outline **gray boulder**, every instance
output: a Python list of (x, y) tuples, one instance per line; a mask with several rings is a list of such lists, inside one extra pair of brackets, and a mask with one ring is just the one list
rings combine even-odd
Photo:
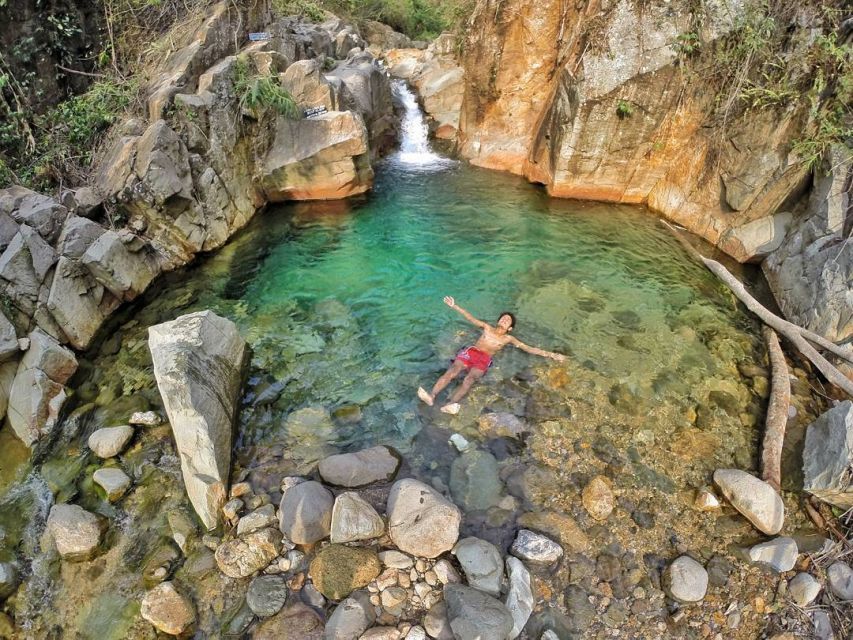
[(456, 584), (452, 584), (444, 586), (444, 598), (447, 604), (448, 620), (456, 640), (506, 640), (512, 630), (514, 622), (509, 612), (501, 602), (474, 588)]
[(36, 192), (31, 191), (23, 197), (15, 210), (11, 214), (13, 219), (20, 224), (24, 224), (36, 230), (43, 239), (49, 244), (53, 244), (56, 240), (62, 226), (68, 214), (68, 209), (52, 198)]
[(30, 317), (34, 314), (41, 287), (46, 280), (47, 275), (57, 258), (55, 251), (36, 231), (26, 225), (21, 225), (3, 252), (0, 256), (0, 281), (5, 281), (4, 290), (7, 297), (14, 303), (16, 307)]
[(81, 259), (82, 263), (89, 269), (95, 279), (117, 298), (123, 300), (132, 300), (142, 293), (159, 272), (156, 263), (147, 257), (144, 251), (132, 252), (126, 245), (121, 235), (115, 231), (107, 230), (94, 240), (86, 250)]
[(454, 547), (452, 552), (457, 558), (468, 580), (469, 585), (493, 596), (499, 596), (503, 577), (503, 559), (499, 550), (492, 544), (484, 540), (473, 537), (468, 537), (459, 541)]
[(86, 218), (79, 216), (72, 216), (66, 220), (57, 243), (57, 249), (62, 256), (75, 259), (81, 258), (92, 243), (107, 231), (102, 226)]
[(714, 472), (714, 480), (730, 503), (755, 526), (765, 534), (774, 535), (780, 531), (784, 522), (784, 505), (780, 496), (770, 485), (746, 472), (736, 469), (719, 469)]
[(4, 313), (0, 312), (0, 363), (8, 361), (18, 353), (19, 349), (18, 339), (14, 325), (8, 319)]
[(400, 458), (389, 447), (381, 445), (352, 453), (341, 454), (330, 456), (320, 461), (318, 470), (324, 481), (330, 484), (351, 488), (361, 487), (376, 482), (392, 480), (400, 465)]
[(128, 425), (121, 426), (102, 428), (95, 431), (88, 437), (88, 447), (99, 457), (105, 459), (116, 456), (123, 451), (127, 444), (133, 436), (134, 432), (133, 428)]
[(260, 617), (269, 617), (279, 612), (287, 600), (288, 594), (288, 588), (284, 577), (277, 575), (261, 575), (254, 578), (250, 584), (246, 594), (246, 602), (253, 613)]
[(374, 608), (369, 599), (369, 594), (363, 591), (356, 591), (351, 594), (336, 607), (327, 621), (324, 633), (324, 640), (356, 640), (375, 622), (376, 616)]
[(297, 484), (287, 489), (281, 499), (279, 512), (280, 526), (281, 531), (288, 539), (296, 544), (312, 544), (324, 538), (330, 534), (332, 513), (334, 502), (332, 494), (321, 483), (314, 481), (310, 481)]
[(853, 507), (853, 480), (849, 471), (853, 464), (853, 402), (847, 400), (825, 412), (807, 428), (803, 456), (804, 490), (844, 510)]
[(68, 560), (84, 560), (90, 558), (95, 552), (101, 540), (102, 528), (100, 520), (93, 514), (76, 505), (68, 504), (57, 504), (52, 506), (46, 524), (46, 532), (52, 539), (61, 557)]
[(173, 321), (149, 327), (149, 343), (158, 387), (175, 437), (185, 485), (191, 502), (205, 526), (211, 529), (218, 525), (221, 508), (226, 501), (228, 478), (230, 467), (233, 426), (239, 403), (239, 396), (247, 354), (246, 345), (232, 322), (208, 311), (184, 315)]
[(414, 479), (402, 479), (392, 485), (387, 504), (388, 528), (391, 539), (401, 551), (421, 557), (434, 558), (451, 549), (458, 539), (461, 513), (457, 507), (434, 489)]
[(516, 558), (511, 556), (506, 558), (506, 568), (509, 580), (509, 588), (504, 603), (513, 618), (513, 627), (507, 640), (515, 639), (524, 628), (533, 610), (535, 603), (531, 578), (530, 574), (522, 562)]
[(44, 434), (50, 432), (56, 425), (60, 410), (66, 398), (64, 385), (77, 369), (77, 362), (73, 353), (61, 345), (53, 338), (39, 329), (36, 329), (29, 334), (29, 346), (20, 363), (9, 391), (8, 418), (13, 430), (24, 443), (30, 446)]
[(663, 577), (665, 590), (669, 596), (678, 601), (688, 603), (697, 602), (703, 599), (707, 591), (708, 583), (708, 574), (704, 567), (696, 561), (688, 556), (681, 556), (672, 562), (666, 570)]
[(330, 538), (333, 543), (353, 542), (359, 540), (365, 540), (380, 537), (384, 532), (384, 523), (379, 515), (371, 505), (357, 494), (353, 492), (346, 492), (337, 496), (334, 503), (331, 520)]
[(540, 565), (550, 565), (558, 561), (564, 554), (563, 548), (557, 543), (543, 535), (526, 529), (520, 529), (511, 547), (510, 552), (517, 557), (525, 561)]
[(748, 554), (751, 561), (768, 565), (778, 572), (788, 571), (793, 569), (795, 563), (798, 555), (798, 549), (796, 541), (788, 537), (780, 537), (769, 541), (752, 546), (749, 550)]
[(843, 562), (838, 561), (831, 565), (827, 571), (827, 579), (831, 590), (838, 598), (844, 601), (853, 601), (853, 569), (848, 565)]

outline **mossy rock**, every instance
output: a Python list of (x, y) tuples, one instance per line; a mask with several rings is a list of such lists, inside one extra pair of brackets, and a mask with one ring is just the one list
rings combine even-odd
[(376, 553), (368, 549), (347, 547), (339, 544), (332, 544), (321, 551), (310, 564), (309, 574), (315, 587), (325, 596), (333, 600), (341, 600), (355, 590), (365, 586), (378, 576), (381, 571), (381, 565)]

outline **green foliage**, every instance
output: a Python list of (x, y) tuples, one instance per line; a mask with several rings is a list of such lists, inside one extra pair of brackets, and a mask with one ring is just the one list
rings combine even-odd
[(272, 8), (277, 15), (299, 15), (319, 23), (326, 18), (324, 11), (329, 11), (335, 14), (355, 21), (366, 20), (375, 20), (383, 22), (415, 39), (430, 40), (444, 31), (455, 29), (470, 13), (474, 4), (473, 0), (272, 0)]
[(298, 118), (300, 114), (297, 104), (289, 92), (282, 87), (277, 77), (254, 74), (250, 71), (249, 64), (241, 55), (235, 64), (235, 89), (239, 98), (241, 105), (253, 111), (258, 112), (271, 109), (288, 118)]
[[(814, 168), (830, 146), (853, 138), (853, 47), (848, 43), (840, 42), (838, 36), (844, 16), (840, 3), (829, 2), (807, 7), (792, 1), (771, 3), (762, 0), (750, 2), (733, 32), (713, 51), (713, 79), (720, 88), (715, 113), (716, 125), (724, 130), (728, 119), (748, 110), (776, 109), (801, 113), (804, 124), (801, 135), (792, 145), (792, 150), (809, 168)], [(790, 28), (810, 15), (813, 22), (808, 27)]]
[(688, 57), (697, 54), (701, 47), (701, 42), (698, 33), (694, 32), (682, 33), (677, 37), (673, 47), (678, 53)]
[[(103, 80), (93, 84), (87, 92), (60, 103), (43, 114), (35, 114), (27, 110), (21, 101), (3, 99), (0, 103), (0, 163), (0, 181), (15, 181), (34, 188), (48, 189), (62, 180), (75, 181), (85, 174), (104, 132), (122, 115), (137, 93), (137, 83)], [(0, 86), (9, 85), (14, 81), (6, 75), (0, 82)]]
[(621, 119), (632, 116), (634, 111), (631, 103), (625, 100), (620, 99), (617, 103), (616, 112), (617, 116)]

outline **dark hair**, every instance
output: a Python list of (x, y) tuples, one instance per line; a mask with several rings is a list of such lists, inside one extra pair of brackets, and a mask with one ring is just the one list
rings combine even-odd
[(516, 318), (514, 314), (505, 310), (498, 315), (498, 321), (505, 315), (510, 317), (512, 321), (510, 328), (514, 328), (516, 324)]

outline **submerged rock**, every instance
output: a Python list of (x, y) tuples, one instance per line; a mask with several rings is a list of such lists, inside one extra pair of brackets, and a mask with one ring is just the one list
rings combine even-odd
[(825, 412), (807, 428), (803, 454), (804, 490), (842, 509), (853, 508), (853, 483), (849, 470), (853, 465), (853, 402), (848, 400)]
[(219, 521), (220, 510), (226, 499), (234, 419), (237, 411), (243, 371), (247, 358), (246, 344), (240, 336), (234, 323), (208, 310), (183, 316), (149, 328), (149, 344), (158, 386), (175, 437), (184, 480), (190, 500), (203, 523), (209, 529), (215, 528)]
[(395, 482), (390, 491), (387, 506), (388, 526), (390, 537), (401, 551), (420, 557), (434, 558), (451, 549), (458, 539), (461, 520), (461, 511), (456, 506), (432, 488), (414, 479), (405, 479)]
[(450, 474), (450, 490), (454, 500), (468, 511), (485, 510), (499, 503), (502, 484), (499, 476), (497, 461), (493, 455), (481, 450), (471, 450), (465, 452), (452, 462)]
[(513, 626), (507, 640), (511, 640), (517, 637), (524, 628), (533, 610), (535, 603), (535, 599), (533, 595), (533, 588), (530, 574), (522, 562), (514, 557), (506, 557), (506, 568), (509, 581), (509, 588), (504, 603), (513, 620)]
[(285, 578), (277, 575), (260, 575), (252, 580), (246, 594), (246, 603), (254, 614), (262, 618), (271, 616), (279, 612), (286, 602), (289, 593)]
[(324, 625), (321, 616), (310, 607), (301, 603), (295, 603), (286, 606), (277, 614), (261, 622), (252, 635), (253, 640), (323, 640)]
[(798, 549), (796, 541), (788, 537), (780, 537), (769, 541), (752, 546), (749, 550), (748, 554), (751, 561), (766, 564), (770, 566), (775, 570), (779, 572), (789, 571), (794, 567), (798, 554)]
[(392, 480), (400, 465), (400, 458), (387, 446), (377, 446), (357, 452), (330, 456), (322, 460), (319, 464), (318, 470), (324, 481), (334, 485), (352, 488), (361, 487), (376, 482)]
[(20, 580), (19, 574), (15, 565), (9, 562), (0, 562), (0, 603), (4, 600), (16, 590)]
[(93, 481), (105, 490), (109, 502), (116, 502), (124, 495), (131, 484), (131, 479), (120, 469), (116, 467), (107, 467), (96, 470), (93, 475)]
[(340, 543), (371, 539), (381, 536), (384, 532), (384, 523), (379, 515), (371, 505), (357, 494), (353, 492), (346, 492), (336, 497), (332, 513), (330, 538), (333, 543)]
[(333, 544), (326, 547), (319, 552), (310, 565), (309, 574), (316, 588), (325, 596), (333, 600), (339, 600), (346, 597), (355, 590), (364, 587), (379, 575), (381, 571), (381, 565), (375, 552), (364, 548), (355, 548), (337, 544)]
[(297, 544), (313, 544), (329, 535), (331, 528), (331, 521), (334, 502), (332, 494), (321, 483), (314, 481), (308, 481), (296, 484), (287, 489), (282, 496), (279, 513), (280, 529), (288, 539)]
[(105, 459), (116, 456), (123, 451), (127, 444), (133, 436), (134, 432), (133, 427), (126, 425), (121, 426), (102, 428), (95, 431), (91, 434), (88, 440), (88, 446), (99, 457)]
[(454, 547), (452, 552), (457, 558), (468, 580), (469, 585), (493, 596), (499, 596), (503, 577), (503, 561), (500, 551), (489, 542), (473, 537), (461, 539)]
[(157, 630), (167, 634), (177, 636), (189, 631), (196, 621), (196, 611), (194, 606), (188, 598), (177, 591), (171, 582), (164, 582), (147, 591), (142, 600), (140, 613), (142, 617), (153, 625)]
[(447, 617), (455, 638), (459, 640), (506, 640), (512, 630), (514, 622), (510, 613), (501, 602), (474, 588), (456, 584), (451, 584), (444, 587), (444, 597), (447, 604)]
[(599, 475), (592, 478), (582, 492), (582, 501), (585, 508), (592, 518), (602, 521), (607, 519), (614, 509), (614, 496), (608, 480), (604, 477)]
[(784, 522), (784, 505), (779, 495), (770, 485), (746, 472), (735, 469), (719, 469), (714, 472), (714, 482), (718, 485), (725, 496), (734, 507), (760, 530), (769, 535), (776, 535), (781, 529)]
[(97, 516), (76, 505), (68, 504), (57, 504), (52, 506), (46, 524), (46, 531), (52, 538), (60, 555), (66, 560), (84, 560), (92, 556), (100, 543), (102, 531), (101, 523)]
[(540, 565), (550, 565), (558, 561), (564, 554), (563, 548), (557, 543), (545, 536), (529, 530), (521, 529), (512, 545), (510, 552), (520, 559)]
[(681, 556), (671, 563), (664, 573), (664, 586), (669, 596), (678, 601), (687, 603), (701, 601), (706, 595), (708, 584), (708, 574), (703, 566), (689, 556)]
[(239, 578), (246, 577), (267, 566), (275, 559), (280, 550), (282, 535), (278, 530), (271, 528), (266, 528), (226, 542), (216, 548), (215, 557), (220, 570), (226, 575), (233, 578)]
[(481, 433), (487, 437), (492, 438), (500, 437), (519, 438), (530, 430), (528, 425), (516, 416), (510, 413), (498, 412), (482, 414), (478, 419), (478, 428)]

